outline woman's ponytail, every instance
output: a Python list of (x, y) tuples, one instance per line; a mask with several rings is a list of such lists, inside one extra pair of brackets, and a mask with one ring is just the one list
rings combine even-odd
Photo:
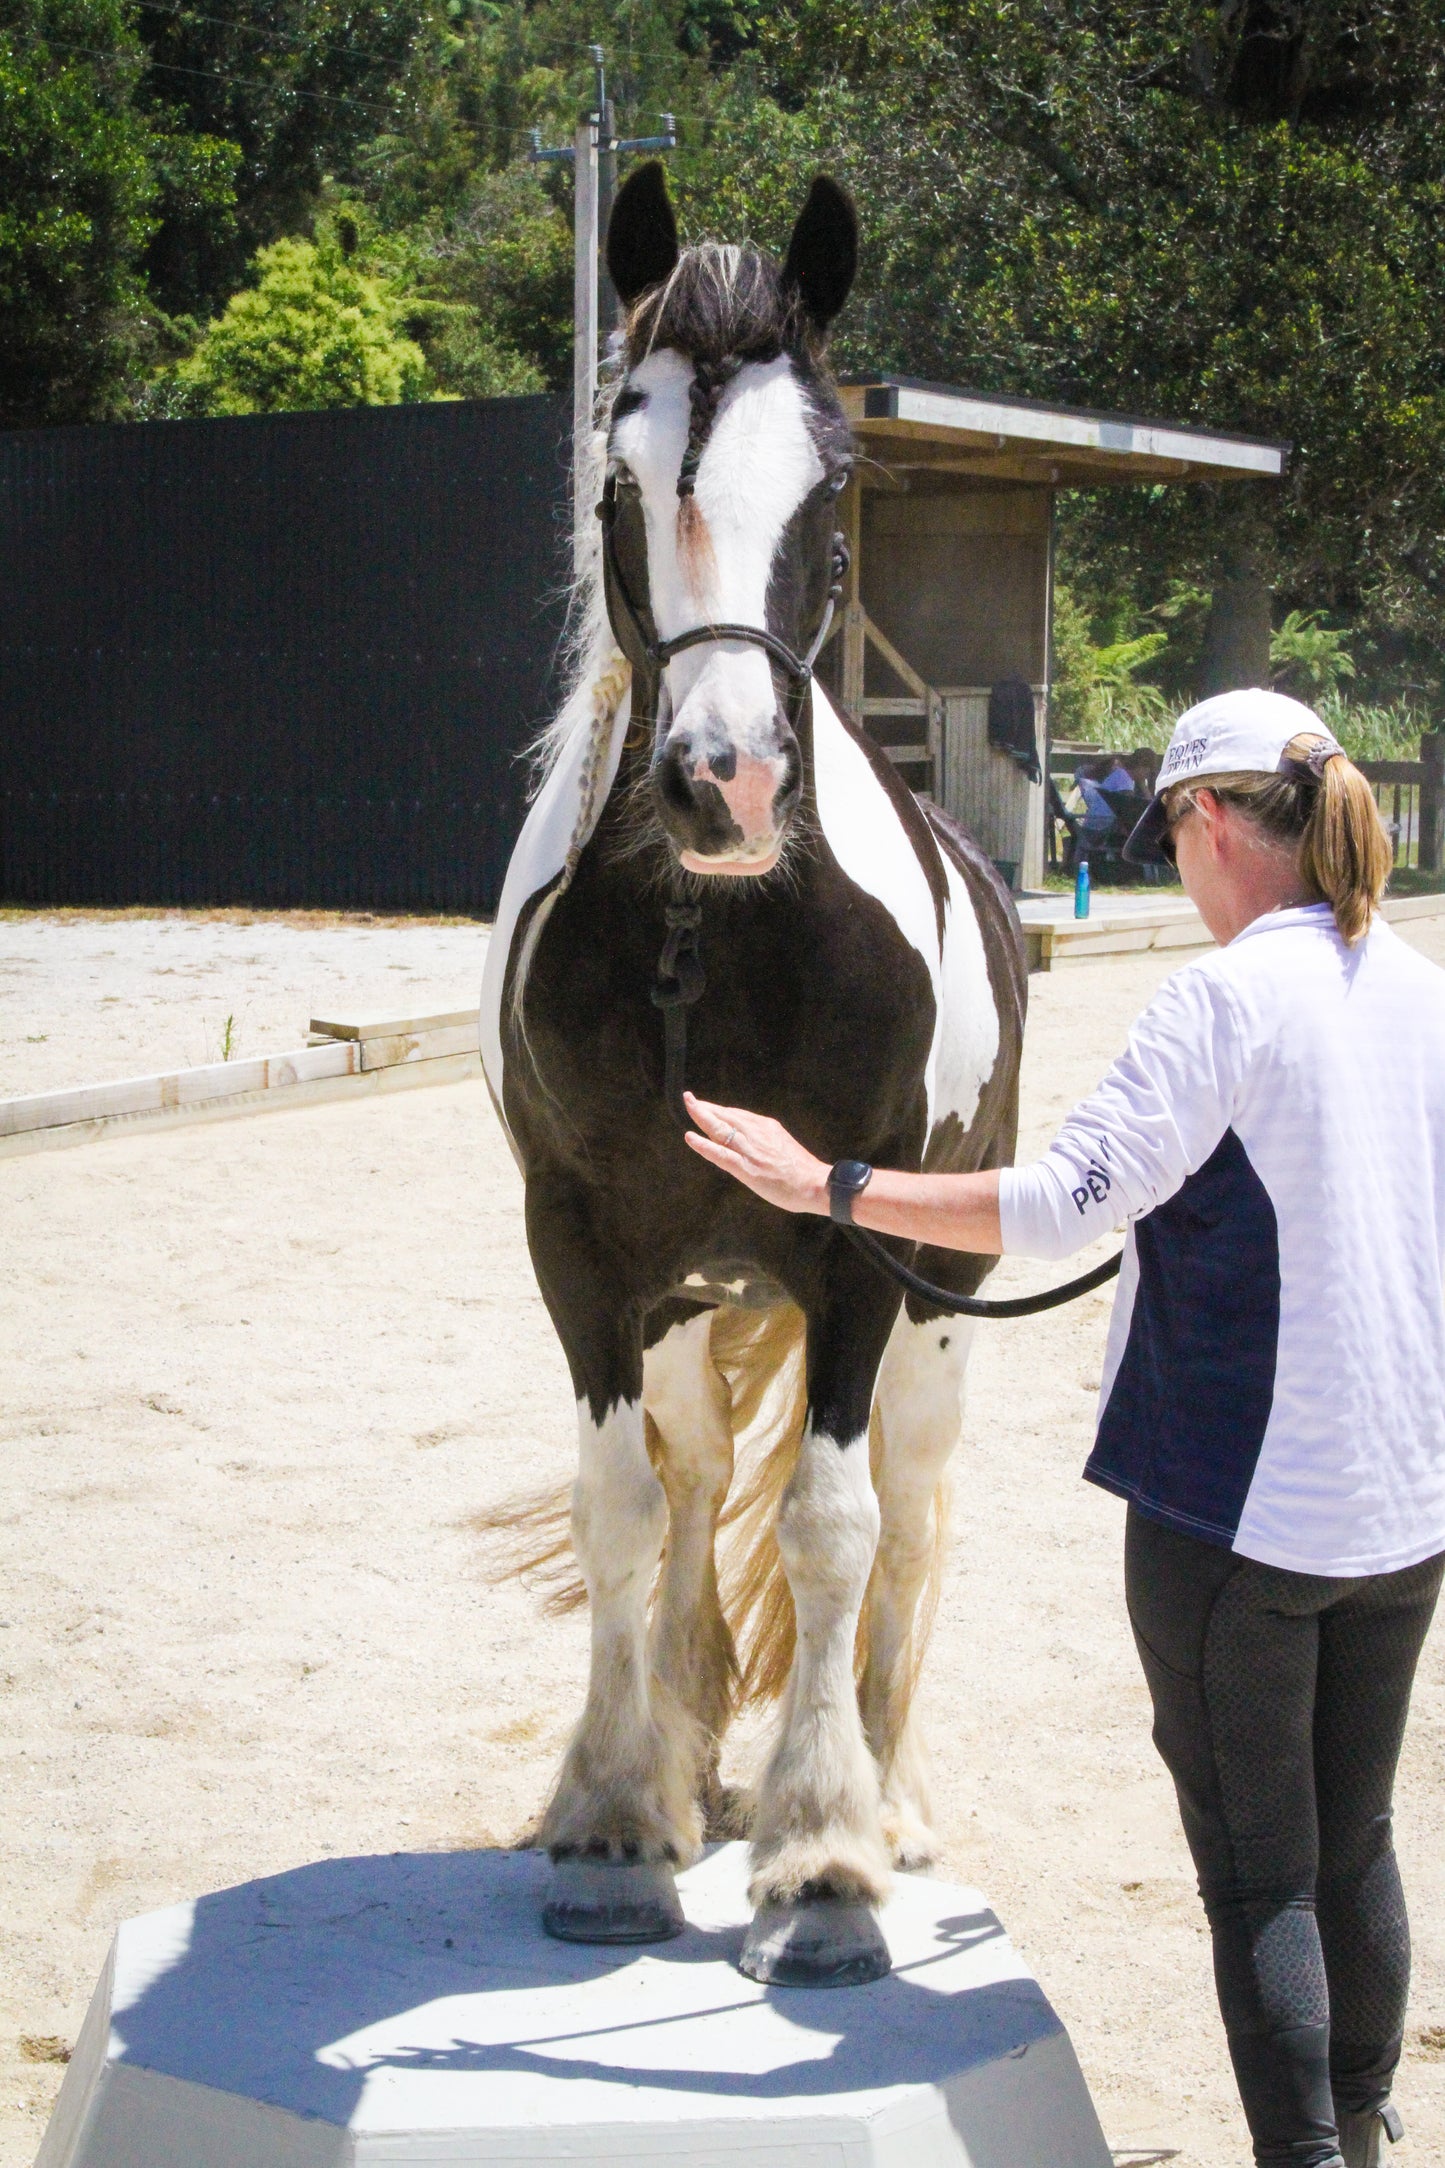
[(1366, 934), (1393, 865), (1393, 854), (1368, 780), (1343, 753), (1326, 758), (1300, 845), (1300, 868), (1303, 878), (1332, 908), (1340, 935), (1351, 946)]

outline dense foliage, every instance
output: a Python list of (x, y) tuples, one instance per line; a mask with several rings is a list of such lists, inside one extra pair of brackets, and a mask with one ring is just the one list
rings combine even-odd
[[(839, 339), (840, 362), (1282, 437), (1294, 447), (1283, 489), (1237, 485), (1081, 492), (1059, 507), (1069, 599), (1059, 625), (1068, 701), (1117, 718), (1169, 712), (1201, 682), (1267, 670), (1298, 687), (1385, 701), (1445, 699), (1445, 25), (1433, 0), (674, 0), (46, 0), (0, 0), (0, 416), (41, 420), (233, 398), (212, 363), (262, 305), (231, 300), (276, 278), (275, 242), (311, 243), (373, 289), (394, 337), (421, 349), (425, 373), (321, 373), (361, 397), (485, 393), (566, 384), (570, 333), (570, 184), (565, 168), (527, 164), (527, 130), (564, 142), (591, 87), (590, 40), (604, 41), (622, 128), (647, 133), (672, 109), (682, 138), (671, 164), (686, 226), (781, 241), (811, 171), (826, 164), (854, 186), (865, 223), (864, 277)], [(1351, 656), (1355, 680), (1318, 679), (1331, 651)]]
[(359, 272), (339, 250), (284, 238), (259, 252), (257, 284), (236, 294), (174, 375), (180, 391), (194, 395), (198, 410), (220, 415), (408, 402), (425, 397), (426, 365), (422, 350), (399, 329), (406, 305), (382, 279)]
[(155, 190), (150, 130), (133, 110), (132, 94), (141, 65), (141, 52), (129, 32), (121, 0), (0, 0), (0, 417), (41, 422), (83, 419), (113, 410), (131, 365), (143, 293), (136, 266), (151, 232)]

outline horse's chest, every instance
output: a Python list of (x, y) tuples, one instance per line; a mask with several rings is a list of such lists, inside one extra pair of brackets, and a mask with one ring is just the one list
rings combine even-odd
[[(922, 1078), (934, 1029), (934, 999), (928, 967), (875, 900), (842, 882), (825, 909), (747, 909), (728, 898), (703, 911), (697, 939), (704, 989), (686, 1011), (687, 1085), (704, 1096), (757, 1105), (896, 1096), (901, 1083)], [(642, 924), (583, 892), (549, 932), (534, 964), (526, 1000), (530, 1063), (547, 1093), (584, 1122), (592, 1110), (612, 1121), (624, 1106), (647, 1113), (660, 1098), (664, 1057), (664, 1016), (653, 997), (667, 928), (659, 916)]]

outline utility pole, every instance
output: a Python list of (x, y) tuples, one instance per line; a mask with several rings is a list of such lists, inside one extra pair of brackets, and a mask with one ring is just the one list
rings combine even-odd
[(601, 255), (615, 192), (618, 155), (648, 150), (670, 151), (677, 141), (672, 114), (662, 114), (663, 134), (619, 140), (615, 132), (615, 108), (607, 93), (604, 48), (594, 45), (589, 50), (595, 71), (595, 94), (592, 108), (580, 116), (572, 145), (544, 149), (539, 128), (531, 131), (532, 161), (574, 164), (574, 318), (573, 503), (574, 560), (580, 572), (590, 543), (591, 508), (589, 478), (598, 384), (599, 329), (610, 335), (617, 325), (617, 301)]
[(584, 563), (590, 481), (591, 448), (597, 393), (599, 271), (598, 120), (594, 113), (580, 118), (574, 140), (574, 373), (573, 396), (573, 499), (574, 561), (579, 573)]
[[(595, 91), (596, 109), (599, 117), (598, 162), (598, 231), (600, 241), (605, 244), (616, 188), (619, 144), (616, 135), (615, 106), (607, 91), (604, 50), (599, 44), (589, 48), (596, 75)], [(609, 339), (617, 324), (617, 299), (604, 258), (599, 254), (598, 287), (599, 329), (604, 342)]]

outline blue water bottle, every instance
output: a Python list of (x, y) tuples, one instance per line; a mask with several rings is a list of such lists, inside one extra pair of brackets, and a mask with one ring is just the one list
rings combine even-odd
[(1087, 858), (1082, 858), (1077, 862), (1075, 879), (1073, 916), (1077, 920), (1088, 919), (1090, 911), (1090, 872)]

